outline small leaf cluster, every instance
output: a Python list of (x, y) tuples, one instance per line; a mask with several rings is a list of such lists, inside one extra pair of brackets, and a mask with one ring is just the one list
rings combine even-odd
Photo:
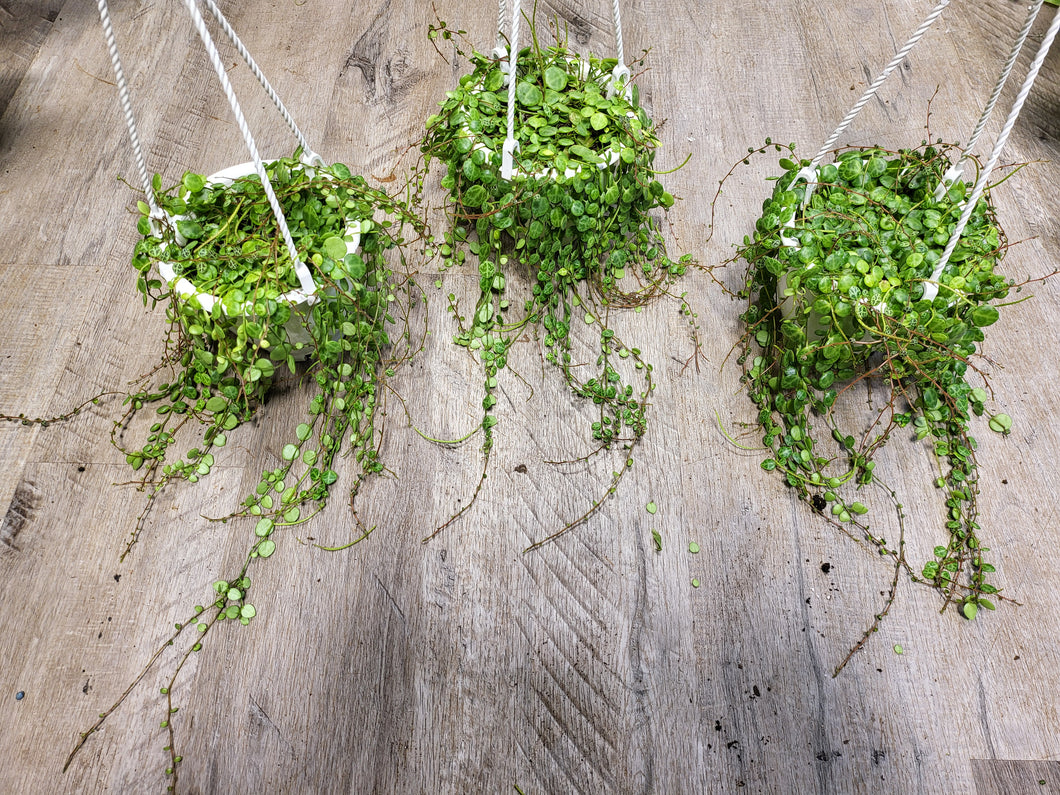
[[(994, 607), (986, 596), (998, 590), (986, 581), (993, 570), (978, 539), (976, 443), (969, 431), (971, 415), (982, 415), (987, 393), (966, 380), (984, 328), (1000, 317), (996, 305), (1015, 285), (995, 270), (1007, 245), (987, 195), (978, 203), (933, 295), (924, 291), (963, 209), (969, 187), (957, 180), (938, 198), (934, 193), (950, 164), (950, 146), (926, 146), (892, 153), (878, 148), (843, 150), (833, 162), (819, 168), (810, 201), (804, 202), (809, 185), (794, 178), (807, 161), (780, 160), (783, 171), (756, 224), (754, 236), (746, 238), (739, 252), (749, 266), (742, 295), (747, 301), (742, 378), (759, 411), (757, 420), (770, 453), (762, 468), (783, 472), (789, 485), (838, 522), (859, 522), (867, 507), (843, 497), (839, 487), (849, 483), (859, 488), (878, 481), (873, 456), (898, 428), (911, 428), (916, 439), (928, 439), (936, 456), (949, 468), (934, 484), (946, 494), (948, 542), (915, 578), (932, 584), (949, 602), (957, 600), (966, 616), (973, 618), (978, 606)], [(855, 379), (877, 377), (890, 388), (890, 401), (858, 439), (836, 426), (832, 410), (840, 392)], [(840, 451), (841, 468), (819, 442), (811, 420), (822, 417)], [(874, 538), (885, 554), (900, 554)]]
[[(683, 274), (690, 261), (669, 259), (654, 211), (668, 209), (675, 201), (658, 180), (652, 166), (659, 141), (652, 121), (639, 103), (636, 86), (612, 85), (615, 60), (575, 54), (563, 44), (542, 48), (534, 37), (533, 45), (518, 53), (515, 92), (515, 173), (511, 180), (501, 177), (501, 152), (507, 135), (508, 63), (474, 52), (468, 56), (473, 68), (441, 104), (439, 112), (429, 118), (421, 150), (428, 165), (436, 159), (446, 165), (442, 184), (452, 199), (453, 224), (440, 248), (445, 267), (465, 262), (467, 251), (478, 258), (480, 293), (473, 311), (463, 316), (450, 293), (450, 309), (461, 325), (454, 341), (479, 352), (486, 367), (484, 418), (486, 454), (491, 447), (497, 373), (505, 367), (509, 347), (527, 324), (542, 328), (547, 358), (559, 367), (574, 393), (590, 400), (601, 409), (592, 426), (592, 437), (605, 447), (619, 440), (630, 447), (645, 433), (651, 365), (641, 361), (638, 349), (622, 344), (606, 321), (611, 310), (640, 305), (665, 292), (668, 284)], [(582, 377), (571, 353), (575, 323), (600, 330), (595, 375)], [(513, 273), (525, 273), (533, 288), (521, 318), (511, 319), (504, 288)], [(642, 389), (626, 382), (615, 362), (628, 356), (645, 377)]]

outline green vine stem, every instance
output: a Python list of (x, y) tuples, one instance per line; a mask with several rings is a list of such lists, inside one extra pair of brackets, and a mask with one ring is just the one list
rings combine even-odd
[(104, 391), (86, 400), (63, 413), (52, 417), (28, 417), (23, 413), (16, 415), (9, 415), (0, 413), (0, 421), (26, 426), (38, 426), (42, 428), (46, 428), (57, 423), (69, 421), (90, 406), (97, 406), (103, 398), (118, 395), (122, 393), (110, 391)]

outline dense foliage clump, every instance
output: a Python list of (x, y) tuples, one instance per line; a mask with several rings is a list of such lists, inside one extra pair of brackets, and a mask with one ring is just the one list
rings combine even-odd
[[(928, 146), (891, 153), (877, 148), (845, 150), (832, 163), (816, 169), (816, 182), (795, 179), (804, 164), (782, 159), (783, 174), (741, 252), (749, 267), (742, 295), (747, 301), (743, 362), (745, 384), (759, 411), (757, 419), (770, 454), (762, 468), (783, 472), (789, 486), (840, 522), (857, 522), (868, 508), (843, 493), (844, 483), (861, 487), (878, 480), (873, 457), (897, 429), (909, 429), (917, 439), (930, 439), (934, 453), (947, 466), (934, 483), (945, 494), (947, 540), (914, 577), (938, 588), (947, 604), (956, 600), (970, 619), (980, 607), (994, 608), (989, 596), (998, 590), (987, 581), (994, 569), (984, 558), (977, 518), (976, 442), (970, 434), (970, 416), (983, 414), (987, 392), (967, 380), (984, 329), (999, 319), (997, 305), (1015, 285), (996, 270), (1007, 245), (987, 196), (979, 202), (945, 270), (935, 282), (931, 277), (963, 209), (968, 187), (961, 181), (938, 189), (950, 164), (948, 146)], [(859, 434), (838, 427), (833, 409), (839, 396), (855, 379), (875, 378), (889, 386), (890, 401)], [(823, 425), (838, 444), (839, 455), (826, 453), (817, 425)], [(882, 549), (904, 562), (903, 552), (870, 535)]]
[[(564, 44), (544, 48), (536, 42), (518, 54), (515, 92), (515, 172), (509, 180), (501, 175), (502, 151), (507, 134), (508, 63), (474, 52), (469, 56), (473, 69), (447, 97), (438, 113), (430, 118), (421, 148), (428, 163), (436, 159), (447, 166), (441, 185), (451, 194), (453, 222), (441, 251), (450, 265), (464, 262), (468, 252), (477, 257), (481, 291), (469, 318), (458, 311), (455, 293), (448, 297), (461, 325), (454, 341), (478, 352), (485, 368), (484, 427), (487, 462), (492, 445), (497, 374), (506, 367), (509, 348), (527, 325), (541, 325), (548, 360), (558, 366), (575, 395), (592, 400), (600, 409), (591, 426), (592, 437), (604, 447), (619, 442), (629, 449), (644, 435), (651, 383), (651, 365), (641, 360), (639, 349), (620, 340), (607, 321), (612, 309), (640, 305), (665, 291), (670, 282), (683, 274), (689, 261), (669, 259), (654, 211), (669, 208), (675, 201), (658, 180), (652, 166), (659, 141), (653, 123), (638, 101), (636, 88), (614, 74), (617, 61), (573, 54)], [(596, 324), (599, 335), (594, 373), (582, 375), (588, 365), (573, 361), (574, 330), (578, 324)], [(521, 317), (512, 319), (505, 289), (511, 273), (526, 273), (533, 287)], [(617, 364), (627, 358), (643, 376), (637, 388)]]
[[(225, 445), (228, 433), (254, 414), (275, 382), (285, 373), (296, 376), (300, 360), (306, 360), (304, 374), (318, 387), (308, 406), (307, 420), (296, 427), (282, 452), (283, 466), (263, 475), (261, 486), (245, 501), (244, 510), (292, 520), (308, 502), (322, 507), (337, 476), (333, 462), (346, 449), (352, 450), (363, 474), (379, 471), (374, 426), (377, 393), (396, 310), (408, 304), (396, 299), (407, 292), (408, 276), (395, 278), (387, 252), (401, 247), (400, 230), (421, 225), (406, 207), (352, 175), (345, 165), (309, 167), (293, 157), (267, 163), (267, 173), (285, 216), (300, 258), (310, 267), (317, 288), (313, 296), (304, 294), (258, 175), (218, 181), (187, 172), (179, 184), (164, 192), (155, 178), (156, 199), (165, 216), (159, 223), (143, 202), (138, 227), (143, 236), (132, 257), (144, 300), (170, 298), (167, 311), (171, 327), (161, 371), (173, 374), (171, 379), (129, 396), (127, 416), (116, 426), (116, 440), (132, 417), (147, 405), (159, 414), (142, 446), (122, 447), (130, 464), (161, 485), (174, 478), (196, 481), (211, 470), (214, 449)], [(200, 442), (175, 461), (168, 454), (178, 429), (193, 419), (202, 424)], [(290, 472), (298, 463), (303, 467), (293, 481)], [(158, 277), (158, 270), (169, 274), (168, 282)]]

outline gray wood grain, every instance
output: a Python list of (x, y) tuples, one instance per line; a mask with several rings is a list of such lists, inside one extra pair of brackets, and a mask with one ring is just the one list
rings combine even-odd
[(972, 759), (971, 764), (976, 786), (976, 795), (1019, 795), (1034, 793), (1048, 793), (1060, 791), (1060, 762), (1054, 761), (1008, 760), (992, 760)]
[[(587, 454), (589, 407), (572, 400), (532, 332), (514, 348), (500, 394), (497, 443), (487, 484), (472, 511), (428, 544), (420, 540), (468, 500), (482, 468), (478, 436), (455, 448), (425, 443), (391, 395), (381, 451), (389, 472), (361, 489), (357, 514), (375, 533), (347, 552), (327, 553), (301, 542), (341, 543), (357, 533), (340, 481), (337, 500), (252, 572), (259, 616), (247, 628), (220, 627), (182, 672), (177, 697), (182, 790), (190, 792), (865, 792), (1024, 792), (1056, 779), (1060, 639), (1055, 551), (1058, 441), (1056, 282), (1034, 286), (1035, 299), (1001, 316), (984, 346), (998, 407), (1015, 419), (1008, 438), (977, 427), (983, 533), (1012, 603), (972, 624), (940, 609), (935, 595), (902, 581), (892, 614), (838, 679), (830, 675), (882, 606), (892, 570), (860, 543), (834, 531), (724, 436), (755, 417), (728, 353), (740, 334), (739, 309), (704, 273), (693, 273), (681, 287), (699, 318), (702, 359), (689, 368), (690, 326), (671, 302), (619, 319), (620, 332), (644, 350), (658, 382), (647, 436), (619, 493), (587, 524), (529, 555), (522, 550), (586, 509), (624, 457), (619, 451), (576, 466), (546, 464)], [(218, 578), (237, 568), (252, 529), (246, 522), (210, 523), (201, 517), (230, 512), (276, 456), (305, 409), (305, 392), (295, 385), (274, 396), (257, 421), (235, 432), (206, 482), (164, 492), (133, 555), (117, 562), (143, 501), (109, 439), (119, 402), (110, 398), (68, 423), (47, 428), (0, 427), (0, 792), (151, 792), (165, 788), (164, 685), (176, 661), (167, 656), (61, 775), (68, 750)], [(104, 46), (91, 3), (4, 3), (0, 92), (0, 413), (56, 414), (102, 390), (120, 390), (158, 361), (164, 318), (140, 305), (129, 269), (135, 195), (115, 177), (136, 178)], [(913, 0), (772, 6), (635, 0), (622, 4), (628, 55), (651, 49), (639, 87), (656, 120), (665, 120), (659, 168), (691, 162), (665, 180), (682, 199), (670, 213), (674, 249), (716, 266), (751, 227), (776, 167), (763, 157), (737, 170), (712, 208), (719, 179), (767, 135), (811, 155), (928, 8)], [(465, 66), (440, 57), (426, 37), (433, 9), (413, 0), (261, 0), (221, 4), (319, 152), (392, 186), (409, 170), (423, 122)], [(180, 5), (124, 2), (112, 8), (151, 169), (175, 180), (185, 168), (210, 171), (246, 159), (237, 130)], [(955, 3), (841, 141), (907, 147), (930, 135), (966, 140), (1024, 11), (1021, 3)], [(1060, 231), (1055, 186), (1060, 180), (1060, 53), (1051, 54), (1004, 158), (1032, 164), (993, 193), (1011, 242), (1004, 267), (1016, 277), (1055, 269)], [(444, 295), (473, 300), (478, 277), (471, 271), (426, 275), (426, 349), (390, 381), (418, 428), (437, 438), (459, 438), (478, 422), (480, 368), (453, 344)], [(943, 536), (928, 450), (896, 437), (877, 467), (905, 504), (908, 558), (920, 564)], [(613, 52), (608, 3), (560, 0), (538, 4), (538, 22), (557, 17), (579, 49)], [(229, 70), (263, 153), (281, 154), (294, 144), (243, 69)], [(493, 45), (496, 6), (437, 0), (436, 13), (483, 50)], [(872, 493), (874, 530), (898, 538), (884, 494)], [(854, 420), (879, 390), (854, 394), (845, 409)], [(427, 182), (436, 225), (443, 224), (437, 174)], [(514, 298), (529, 290), (527, 273), (508, 278)], [(716, 272), (726, 285), (739, 284), (739, 265)], [(980, 154), (1001, 125), (991, 121)]]
[(63, 6), (63, 0), (50, 0), (46, 2), (26, 2), (22, 0), (11, 0), (0, 6), (0, 116), (4, 111), (36, 56)]

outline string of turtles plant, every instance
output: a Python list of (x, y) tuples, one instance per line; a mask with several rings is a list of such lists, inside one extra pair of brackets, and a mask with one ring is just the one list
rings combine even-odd
[[(296, 374), (296, 360), (309, 359), (308, 374), (320, 390), (310, 405), (310, 421), (299, 425), (295, 437), (283, 450), (284, 464), (271, 480), (281, 481), (300, 457), (307, 468), (295, 484), (285, 484), (279, 501), (293, 509), (311, 502), (322, 508), (336, 475), (332, 466), (347, 437), (365, 474), (382, 470), (374, 446), (373, 422), (383, 350), (390, 341), (386, 326), (395, 322), (392, 311), (409, 309), (409, 302), (396, 300), (413, 284), (406, 274), (395, 279), (385, 254), (390, 249), (404, 250), (406, 227), (422, 233), (422, 223), (407, 205), (368, 185), (342, 164), (310, 169), (295, 157), (269, 162), (267, 172), (299, 250), (314, 267), (325, 298), (298, 312), (282, 297), (299, 286), (260, 180), (253, 174), (224, 187), (198, 174), (186, 173), (179, 184), (163, 191), (159, 175), (154, 178), (157, 204), (175, 221), (156, 237), (146, 202), (139, 202), (141, 236), (132, 260), (145, 303), (171, 297), (170, 288), (152, 273), (162, 263), (170, 263), (177, 279), (189, 279), (197, 291), (217, 298), (170, 299), (167, 310), (170, 325), (164, 357), (156, 372), (174, 369), (175, 379), (153, 386), (148, 375), (141, 390), (126, 397), (127, 414), (115, 423), (112, 439), (155, 497), (171, 480), (199, 481), (213, 466), (215, 449), (225, 446), (228, 432), (254, 415), (274, 383), (284, 372)], [(158, 415), (143, 443), (129, 446), (123, 441), (126, 427), (147, 406)], [(169, 458), (178, 430), (193, 420), (201, 423), (201, 442), (174, 461)], [(149, 498), (122, 556), (128, 555), (142, 533), (152, 503)], [(272, 499), (264, 492), (247, 500), (247, 509), (257, 506), (267, 510)]]
[[(349, 455), (357, 465), (349, 505), (365, 477), (384, 471), (378, 452), (380, 391), (388, 375), (416, 352), (409, 316), (416, 291), (404, 252), (426, 229), (407, 203), (369, 186), (344, 165), (306, 167), (297, 156), (269, 162), (265, 167), (301, 258), (313, 268), (318, 289), (315, 299), (294, 307), (285, 297), (300, 284), (257, 174), (223, 185), (193, 172), (184, 174), (179, 184), (163, 190), (158, 174), (153, 184), (157, 204), (167, 214), (160, 230), (146, 203), (140, 202), (139, 233), (132, 261), (144, 302), (166, 301), (169, 324), (163, 361), (126, 400), (127, 414), (115, 423), (113, 440), (140, 476), (139, 484), (150, 496), (122, 556), (129, 555), (142, 533), (151, 503), (173, 481), (195, 482), (207, 476), (231, 432), (254, 415), (286, 372), (314, 387), (304, 422), (298, 424), (280, 453), (278, 466), (264, 470), (259, 483), (234, 512), (218, 521), (250, 516), (256, 523), (240, 570), (215, 581), (209, 603), (197, 605), (119, 698), (79, 740), (66, 765), (180, 636), (192, 635), (161, 692), (165, 696), (169, 787), (176, 788), (180, 761), (173, 732), (174, 686), (185, 664), (219, 623), (248, 624), (257, 611), (250, 599), (252, 564), (276, 552), (278, 530), (304, 524), (325, 507), (338, 476), (337, 459)], [(143, 443), (125, 442), (136, 416), (151, 410), (153, 422)], [(182, 456), (172, 455), (191, 433), (197, 441)], [(168, 284), (155, 275), (168, 264), (176, 274)], [(197, 292), (177, 295), (179, 279), (187, 279)], [(353, 509), (360, 535), (340, 550), (370, 534)], [(162, 372), (173, 375), (162, 383), (151, 384)]]
[[(466, 262), (468, 252), (478, 260), (479, 295), (472, 310), (463, 312), (454, 293), (447, 296), (459, 329), (453, 341), (477, 354), (484, 368), (483, 471), (471, 499), (434, 533), (439, 532), (467, 512), (481, 491), (493, 449), (498, 378), (518, 337), (527, 327), (542, 330), (547, 359), (559, 369), (573, 393), (597, 406), (590, 432), (598, 447), (581, 461), (619, 443), (624, 463), (613, 473), (607, 494), (613, 493), (633, 462), (632, 450), (645, 433), (652, 383), (652, 365), (643, 360), (640, 349), (621, 340), (608, 320), (615, 309), (638, 307), (665, 293), (688, 266), (691, 258), (669, 259), (655, 211), (671, 208), (675, 199), (658, 180), (652, 165), (659, 142), (656, 127), (639, 103), (637, 87), (611, 84), (616, 60), (572, 53), (565, 40), (542, 47), (533, 22), (529, 20), (533, 43), (518, 54), (515, 93), (515, 173), (510, 180), (500, 175), (509, 99), (507, 61), (455, 48), (473, 66), (428, 120), (421, 148), (427, 166), (436, 159), (447, 168), (441, 183), (451, 198), (452, 223), (440, 247), (444, 269)], [(584, 322), (599, 331), (593, 373), (573, 355), (576, 327)], [(533, 287), (520, 315), (514, 318), (505, 292), (511, 275), (526, 273)], [(603, 502), (597, 499), (586, 512), (530, 548), (551, 540), (592, 516)], [(442, 21), (430, 29), (431, 40), (453, 40), (453, 32)], [(641, 386), (636, 386), (619, 364), (631, 361)]]
[[(856, 527), (878, 551), (895, 562), (895, 575), (885, 606), (835, 673), (862, 647), (891, 608), (901, 572), (940, 593), (944, 610), (954, 603), (969, 620), (1002, 597), (991, 580), (995, 570), (979, 535), (976, 442), (971, 433), (972, 416), (982, 416), (990, 385), (974, 360), (985, 329), (997, 321), (1006, 298), (1023, 287), (996, 270), (1008, 246), (987, 192), (975, 208), (945, 271), (932, 287), (930, 279), (964, 206), (970, 188), (961, 180), (935, 195), (957, 147), (940, 142), (911, 149), (854, 148), (837, 151), (835, 162), (821, 167), (808, 204), (803, 203), (809, 185), (795, 177), (810, 162), (781, 158), (781, 173), (754, 229), (737, 250), (748, 266), (740, 297), (748, 302), (741, 317), (747, 327), (741, 345), (742, 380), (759, 411), (757, 420), (768, 455), (761, 468), (781, 473), (800, 498), (841, 527)], [(927, 441), (940, 466), (933, 485), (944, 494), (946, 539), (919, 570), (906, 563), (903, 512), (895, 493), (883, 484), (873, 459), (896, 432)], [(841, 394), (868, 377), (884, 383), (890, 398), (859, 435), (840, 428), (834, 409)], [(873, 483), (884, 488), (896, 505), (901, 533), (897, 546), (872, 533), (867, 523), (868, 508), (849, 493)], [(1012, 422), (1004, 415), (996, 415), (990, 427), (1006, 433)], [(827, 431), (838, 447), (826, 452), (821, 429)], [(756, 152), (783, 148), (770, 142)], [(968, 383), (973, 372), (983, 386)]]

